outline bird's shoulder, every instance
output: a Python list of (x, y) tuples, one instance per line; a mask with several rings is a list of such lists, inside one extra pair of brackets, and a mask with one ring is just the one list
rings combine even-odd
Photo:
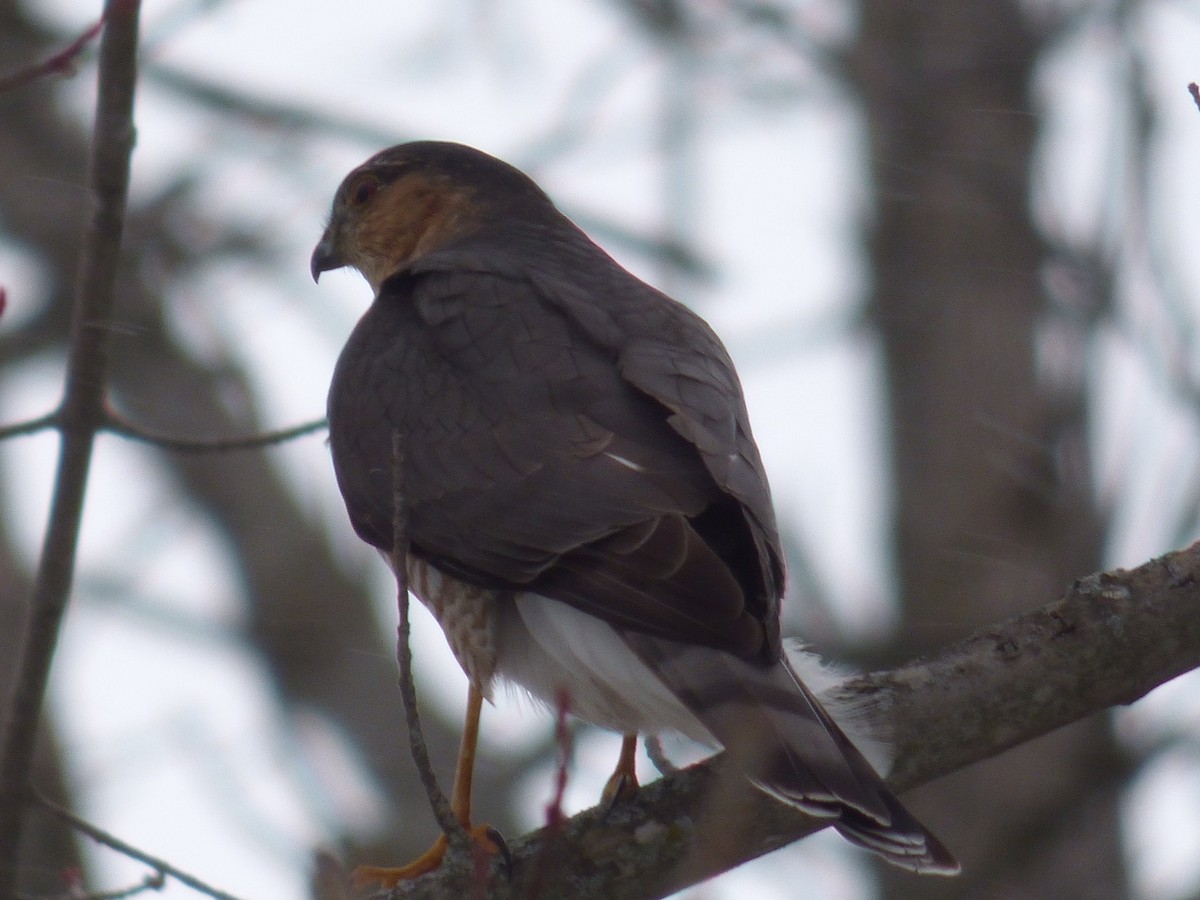
[[(694, 448), (717, 484), (743, 504), (763, 534), (775, 535), (776, 526), (767, 478), (754, 438), (740, 380), (727, 349), (709, 324), (692, 310), (628, 272), (564, 217), (550, 225), (516, 226), (502, 233), (485, 233), (425, 257), (396, 280), (394, 289), (407, 292), (423, 319), (462, 333), (469, 323), (476, 340), (488, 333), (494, 354), (517, 354), (542, 378), (558, 374), (560, 390), (580, 389), (593, 398), (628, 396), (630, 390), (654, 402), (660, 419)], [(587, 369), (591, 379), (563, 377)]]

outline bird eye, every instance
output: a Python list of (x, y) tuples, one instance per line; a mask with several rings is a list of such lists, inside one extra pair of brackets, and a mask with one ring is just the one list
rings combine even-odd
[(378, 180), (372, 176), (365, 176), (354, 184), (348, 194), (350, 205), (355, 206), (361, 206), (373, 197), (377, 191), (379, 186)]

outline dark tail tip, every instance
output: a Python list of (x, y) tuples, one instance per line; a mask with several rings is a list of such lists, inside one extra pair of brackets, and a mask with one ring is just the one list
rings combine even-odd
[(834, 825), (848, 841), (878, 855), (889, 863), (919, 874), (951, 876), (960, 873), (960, 865), (950, 851), (917, 820), (907, 810), (894, 796), (885, 795), (884, 799), (893, 817), (889, 824), (883, 824), (852, 809), (845, 809), (841, 817)]

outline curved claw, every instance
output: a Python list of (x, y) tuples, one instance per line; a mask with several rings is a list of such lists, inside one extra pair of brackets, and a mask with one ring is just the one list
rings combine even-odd
[(624, 735), (620, 756), (615, 770), (605, 785), (601, 797), (602, 804), (608, 812), (619, 803), (632, 797), (637, 791), (639, 787), (636, 771), (636, 748), (637, 734)]
[(636, 776), (629, 773), (617, 772), (612, 775), (606, 784), (601, 796), (602, 805), (608, 810), (633, 797), (637, 792), (640, 786)]
[(504, 871), (506, 876), (510, 877), (512, 873), (513, 860), (511, 852), (505, 840), (498, 830), (488, 825), (479, 826), (477, 827), (484, 829), (484, 836), (495, 848), (492, 852), (500, 854), (504, 864)]

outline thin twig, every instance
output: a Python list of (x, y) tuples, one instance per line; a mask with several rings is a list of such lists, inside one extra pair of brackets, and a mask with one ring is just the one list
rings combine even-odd
[(164, 860), (153, 856), (119, 839), (55, 803), (35, 789), (30, 789), (30, 797), (37, 805), (85, 835), (121, 854), (144, 864), (198, 892), (219, 900), (241, 900), (234, 895), (224, 892), (177, 868)]
[(122, 900), (149, 891), (161, 891), (166, 883), (166, 877), (160, 870), (146, 874), (141, 882), (126, 888), (100, 892), (85, 892), (80, 884), (72, 884), (65, 893), (51, 895), (41, 895), (17, 894), (17, 900)]
[(21, 634), (10, 699), (0, 744), (0, 898), (16, 894), (17, 860), (35, 738), (43, 706), (51, 663), (72, 585), (82, 511), (95, 434), (102, 421), (110, 330), (104, 324), (112, 321), (134, 135), (133, 108), (137, 71), (139, 0), (107, 0), (100, 46), (96, 115), (88, 175), (94, 206), (83, 246), (72, 314), (70, 342), (59, 422), (61, 439), (54, 491), (38, 567)]
[(393, 506), (393, 540), (391, 563), (396, 576), (399, 617), (397, 656), (399, 664), (399, 686), (404, 707), (411, 754), (438, 824), (452, 845), (456, 844), (465, 850), (469, 841), (464, 828), (455, 815), (448, 799), (440, 787), (431, 765), (421, 726), (413, 675), (410, 639), (409, 597), (407, 567), (408, 545), (408, 525), (403, 473), (404, 465), (404, 445), (399, 431), (392, 431)]
[[(152, 432), (134, 424), (116, 412), (109, 410), (102, 426), (102, 430), (139, 442), (149, 444), (168, 451), (191, 454), (231, 452), (258, 449), (286, 442), (318, 431), (328, 426), (325, 419), (314, 420), (287, 428), (234, 438), (182, 438)], [(0, 439), (5, 435), (0, 430)]]
[(563, 688), (556, 697), (556, 717), (555, 738), (559, 753), (554, 792), (551, 802), (546, 808), (546, 824), (543, 830), (543, 841), (526, 896), (530, 900), (536, 900), (541, 894), (554, 845), (564, 826), (566, 818), (562, 808), (568, 783), (573, 747), (572, 735), (569, 720), (570, 699), (567, 691)]
[(1188, 84), (1188, 89), (1198, 109), (1200, 109), (1200, 85), (1194, 82)]
[(569, 693), (564, 689), (559, 691), (556, 701), (556, 721), (555, 736), (559, 751), (559, 759), (556, 773), (554, 797), (546, 809), (547, 838), (551, 837), (561, 825), (564, 819), (563, 804), (568, 781), (573, 748), (573, 744), (568, 717), (570, 704)]
[(59, 423), (59, 414), (57, 410), (34, 419), (3, 426), (0, 426), (0, 440), (4, 440), (9, 438), (28, 435), (57, 427)]
[(105, 23), (107, 11), (97, 22), (86, 30), (74, 41), (66, 47), (40, 62), (7, 75), (0, 77), (0, 93), (14, 90), (43, 77), (57, 74), (69, 77), (75, 74), (75, 60), (92, 40), (99, 34)]

